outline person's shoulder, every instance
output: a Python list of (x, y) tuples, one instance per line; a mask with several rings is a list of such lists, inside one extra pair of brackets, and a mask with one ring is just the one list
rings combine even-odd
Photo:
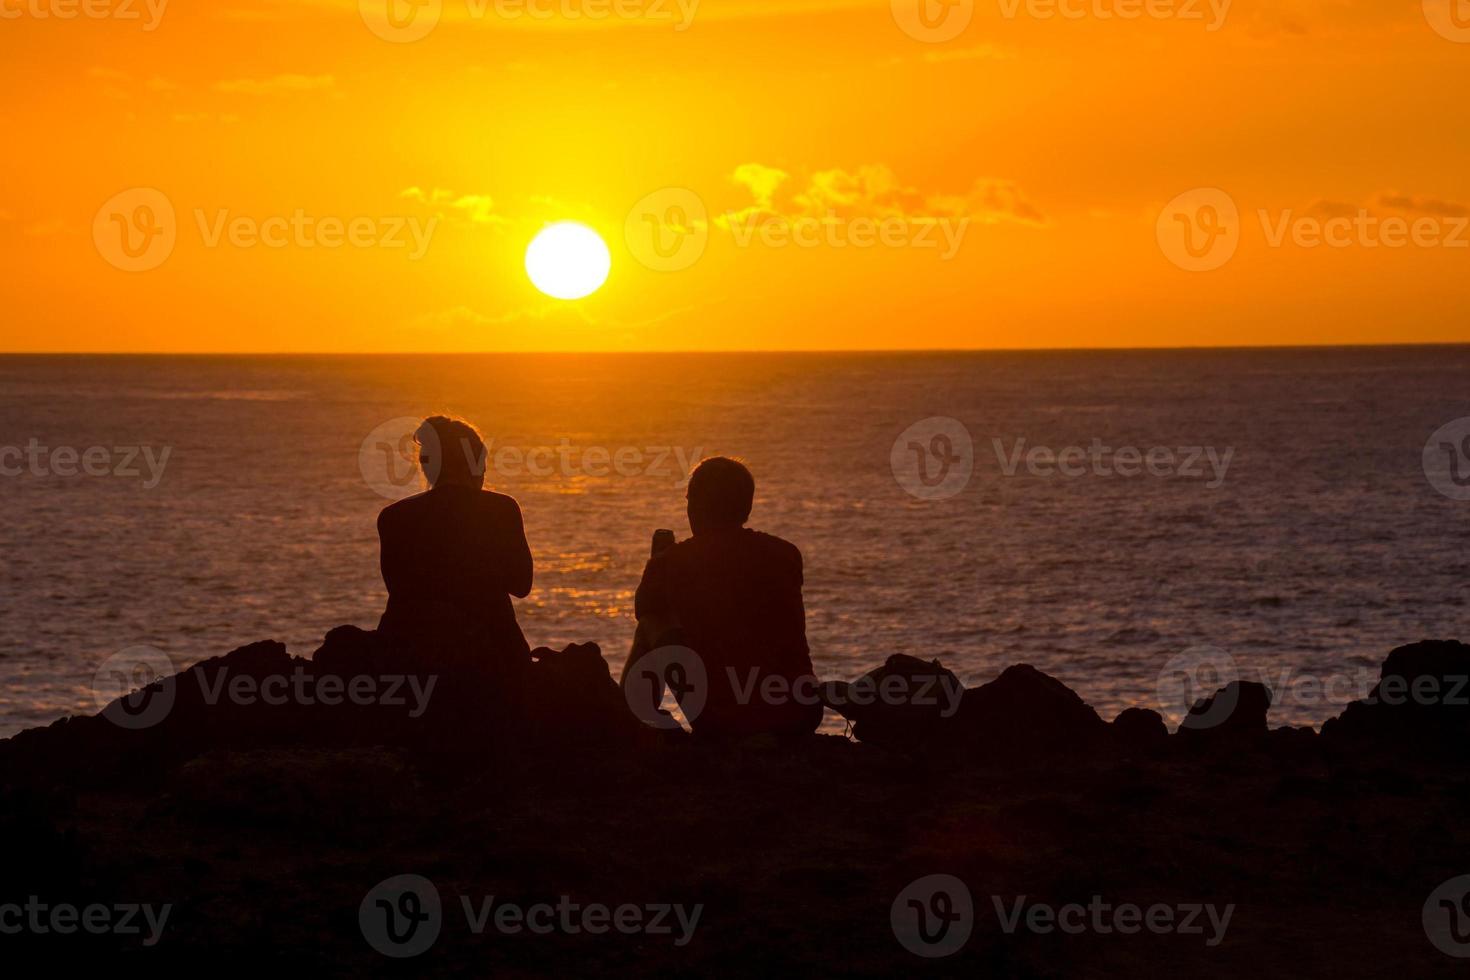
[(781, 537), (764, 532), (746, 529), (747, 533), (758, 548), (767, 553), (799, 565), (802, 561), (802, 555), (800, 549), (795, 545)]
[(378, 526), (390, 525), (409, 516), (423, 507), (428, 495), (428, 490), (401, 499), (388, 505), (381, 510), (378, 517)]
[(487, 489), (482, 489), (477, 493), (476, 501), (477, 505), (489, 511), (507, 515), (520, 513), (520, 508), (517, 500), (512, 496)]

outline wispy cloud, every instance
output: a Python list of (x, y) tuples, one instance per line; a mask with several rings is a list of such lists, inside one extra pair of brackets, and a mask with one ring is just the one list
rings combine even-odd
[(777, 218), (851, 218), (856, 217), (899, 218), (917, 221), (962, 217), (987, 223), (1009, 221), (1038, 226), (1047, 225), (1047, 218), (1012, 181), (978, 178), (966, 192), (949, 194), (926, 192), (900, 182), (889, 167), (882, 165), (864, 165), (853, 171), (837, 168), (812, 173), (800, 188), (786, 194), (781, 193), (790, 176), (782, 170), (755, 163), (738, 166), (730, 179), (750, 192), (755, 202), (742, 210), (716, 218), (716, 224), (727, 229), (732, 223), (761, 215)]
[(244, 78), (217, 82), (214, 86), (215, 90), (222, 93), (254, 95), (269, 95), (306, 92), (335, 88), (336, 82), (334, 75), (308, 75), (287, 73), (261, 79)]
[(1355, 216), (1364, 213), (1383, 215), (1388, 214), (1411, 215), (1425, 217), (1456, 218), (1470, 216), (1470, 206), (1440, 199), (1407, 194), (1394, 190), (1384, 190), (1372, 195), (1366, 203), (1356, 204), (1320, 198), (1307, 208), (1307, 213), (1318, 218), (1327, 219)]
[(505, 217), (496, 212), (494, 198), (485, 194), (459, 194), (446, 188), (434, 188), (427, 191), (418, 186), (412, 186), (400, 192), (399, 197), (432, 208), (442, 217), (453, 219), (457, 218), (476, 225), (502, 226), (509, 223)]

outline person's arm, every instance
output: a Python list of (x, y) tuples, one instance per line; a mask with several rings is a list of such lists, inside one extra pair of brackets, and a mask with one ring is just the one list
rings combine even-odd
[(635, 595), (635, 615), (637, 619), (634, 640), (620, 677), (620, 684), (626, 686), (635, 665), (658, 645), (661, 636), (677, 625), (672, 615), (664, 585), (665, 580), (664, 563), (655, 556), (647, 564)]
[(377, 527), (380, 540), (380, 570), (385, 585), (390, 596), (402, 585), (406, 572), (398, 543), (398, 536), (391, 531), (388, 510), (384, 509), (378, 516)]
[(534, 574), (533, 559), (525, 533), (522, 513), (515, 499), (507, 497), (508, 505), (506, 544), (503, 555), (504, 567), (504, 589), (515, 598), (525, 598), (532, 590)]

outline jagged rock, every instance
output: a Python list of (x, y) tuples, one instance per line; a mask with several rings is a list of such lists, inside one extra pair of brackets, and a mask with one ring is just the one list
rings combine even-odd
[(1372, 741), (1426, 749), (1455, 750), (1470, 737), (1470, 647), (1456, 641), (1425, 641), (1393, 649), (1381, 668), (1380, 679), (1367, 699), (1350, 703), (1340, 716), (1323, 724), (1322, 737), (1335, 741)]
[(574, 645), (561, 652), (538, 650), (536, 661), (507, 665), (465, 650), (396, 650), (372, 632), (341, 626), (329, 633), (313, 660), (292, 657), (279, 642), (264, 641), (212, 658), (114, 700), (95, 716), (71, 718), (0, 741), (0, 765), (65, 782), (83, 768), (103, 781), (156, 776), (165, 770), (215, 749), (245, 750), (284, 745), (317, 747), (383, 745), (440, 757), (450, 766), (492, 752), (538, 751), (560, 747), (616, 745), (641, 733), (595, 644)]
[(1248, 681), (1233, 681), (1209, 697), (1196, 702), (1180, 725), (1176, 734), (1190, 742), (1213, 741), (1247, 741), (1263, 738), (1268, 733), (1267, 716), (1273, 697), (1272, 692), (1261, 683)]
[(1126, 709), (1117, 716), (1111, 724), (1111, 730), (1115, 743), (1127, 751), (1142, 752), (1156, 751), (1167, 745), (1168, 733), (1167, 726), (1161, 714), (1154, 710), (1133, 707)]
[(1107, 737), (1108, 728), (1095, 711), (1063, 683), (1029, 665), (1011, 666), (989, 684), (965, 690), (953, 727), (967, 748), (1002, 757), (1023, 757), (1042, 752), (1088, 748)]
[(954, 718), (964, 692), (964, 686), (957, 676), (938, 661), (925, 661), (899, 653), (889, 657), (884, 664), (853, 682), (829, 682), (821, 686), (823, 704), (852, 722), (854, 735), (860, 741), (899, 747), (917, 745), (935, 740), (946, 722)]

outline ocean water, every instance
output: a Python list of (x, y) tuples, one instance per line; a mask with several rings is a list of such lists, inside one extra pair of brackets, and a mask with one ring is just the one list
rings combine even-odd
[(400, 419), (447, 411), (473, 420), (492, 442), (491, 485), (520, 499), (537, 564), (535, 590), (517, 612), (534, 646), (597, 640), (618, 664), (632, 634), (632, 599), (653, 528), (685, 529), (681, 486), (690, 460), (719, 452), (747, 459), (759, 483), (752, 525), (790, 539), (806, 553), (808, 632), (820, 674), (850, 679), (898, 651), (941, 660), (974, 685), (1021, 661), (1055, 674), (1109, 717), (1127, 705), (1159, 705), (1162, 676), (1203, 655), (1273, 684), (1275, 724), (1316, 724), (1362, 693), (1391, 647), (1422, 638), (1469, 635), (1470, 505), (1424, 458), (1435, 432), (1470, 413), (1470, 348), (1333, 350), (801, 355), (533, 355), (305, 357), (0, 357), (0, 735), (96, 708), (92, 677), (108, 656), (139, 645), (161, 649), (179, 666), (269, 637), (305, 656), (336, 624), (374, 625), (384, 602), (373, 521), (390, 496), (414, 489), (387, 468)]

